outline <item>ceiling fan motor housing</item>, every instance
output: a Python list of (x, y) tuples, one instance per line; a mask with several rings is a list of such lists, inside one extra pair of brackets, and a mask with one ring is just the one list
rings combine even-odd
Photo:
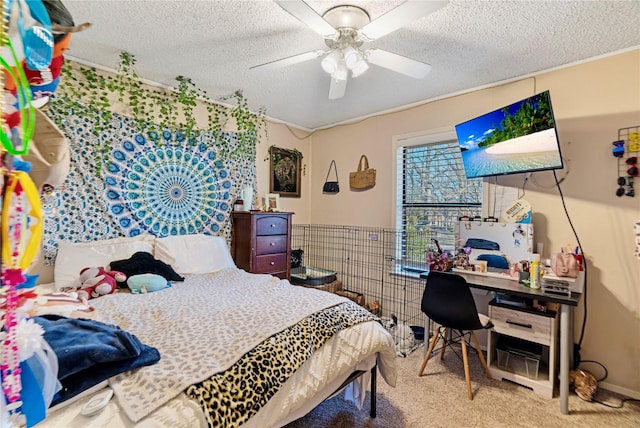
[(358, 35), (356, 30), (351, 28), (338, 28), (339, 36), (337, 39), (325, 39), (325, 42), (329, 48), (334, 49), (342, 49), (348, 46), (359, 47), (364, 43), (357, 38)]
[(326, 11), (322, 16), (322, 18), (334, 27), (339, 30), (343, 28), (346, 28), (358, 30), (371, 22), (369, 15), (364, 9), (355, 6), (345, 5), (337, 6)]

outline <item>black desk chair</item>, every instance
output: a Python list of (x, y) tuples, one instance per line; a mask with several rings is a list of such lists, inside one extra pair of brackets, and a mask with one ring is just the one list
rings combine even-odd
[(421, 308), (425, 315), (439, 325), (431, 341), (425, 358), (420, 369), (419, 376), (421, 376), (434, 349), (440, 338), (444, 339), (441, 355), (443, 360), (446, 347), (449, 343), (448, 336), (450, 329), (456, 331), (459, 335), (461, 345), (468, 396), (471, 401), (473, 397), (471, 386), (467, 350), (469, 338), (473, 340), (475, 347), (488, 379), (491, 379), (491, 375), (474, 330), (487, 329), (493, 327), (488, 317), (478, 314), (472, 294), (465, 279), (459, 275), (434, 271), (429, 273), (423, 295)]

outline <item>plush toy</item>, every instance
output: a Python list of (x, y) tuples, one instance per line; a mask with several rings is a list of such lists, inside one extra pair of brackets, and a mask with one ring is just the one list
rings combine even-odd
[(91, 268), (83, 268), (80, 272), (80, 279), (81, 287), (77, 291), (78, 295), (88, 300), (89, 299), (112, 293), (114, 292), (117, 286), (117, 282), (121, 282), (126, 280), (126, 276), (124, 273), (117, 271), (107, 271), (102, 267), (95, 267)]
[(130, 276), (127, 280), (127, 284), (133, 294), (143, 294), (161, 290), (167, 287), (171, 287), (171, 283), (162, 276), (157, 274), (146, 273), (148, 274), (139, 274)]

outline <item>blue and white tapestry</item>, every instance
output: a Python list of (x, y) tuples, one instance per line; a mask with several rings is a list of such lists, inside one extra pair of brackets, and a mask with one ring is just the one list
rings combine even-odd
[[(57, 122), (69, 140), (71, 155), (70, 171), (62, 188), (56, 190), (55, 198), (45, 205), (46, 216), (43, 243), (45, 259), (50, 262), (54, 259), (58, 240), (78, 242), (149, 233), (160, 237), (183, 234), (204, 233), (228, 237), (230, 233), (230, 210), (242, 188), (255, 186), (255, 156), (251, 159), (221, 159), (219, 153), (231, 153), (237, 144), (235, 133), (225, 133), (222, 141), (215, 141), (213, 135), (204, 133), (195, 139), (185, 138), (181, 133), (172, 131), (142, 133), (131, 118), (113, 114), (112, 128), (98, 137), (93, 134), (90, 120), (76, 113), (63, 116), (53, 107), (46, 113)], [(104, 145), (99, 142), (108, 140), (112, 142), (108, 153), (104, 153)], [(104, 162), (101, 175), (96, 174), (94, 165)]]

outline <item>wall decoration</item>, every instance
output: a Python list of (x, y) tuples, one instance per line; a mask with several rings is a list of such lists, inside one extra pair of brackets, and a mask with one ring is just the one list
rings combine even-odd
[(613, 156), (617, 158), (617, 183), (618, 187), (615, 192), (616, 196), (620, 197), (624, 195), (631, 197), (635, 197), (634, 178), (640, 176), (640, 172), (638, 168), (638, 154), (640, 154), (640, 126), (634, 126), (618, 129), (618, 139), (612, 143), (613, 147), (612, 152)]
[(270, 183), (269, 192), (276, 193), (283, 197), (301, 197), (301, 161), (303, 156), (298, 150), (278, 148), (272, 145), (269, 150), (270, 160)]
[[(179, 131), (170, 131), (141, 133), (132, 118), (113, 114), (111, 125), (100, 138), (92, 133), (92, 122), (79, 110), (70, 115), (52, 105), (47, 114), (57, 122), (69, 140), (71, 156), (70, 172), (60, 193), (53, 214), (45, 218), (44, 254), (47, 262), (54, 260), (58, 240), (78, 242), (150, 233), (159, 236), (199, 233), (204, 233), (228, 237), (230, 233), (229, 214), (232, 202), (246, 186), (256, 186), (255, 158), (230, 159), (221, 157), (220, 152), (233, 151), (238, 143), (237, 135), (233, 133), (218, 134), (217, 138), (205, 131), (196, 138), (188, 138)], [(108, 159), (106, 171), (99, 177), (91, 173), (91, 167), (99, 157)], [(100, 144), (101, 138), (108, 138), (113, 142), (107, 154)]]
[(192, 234), (201, 232), (217, 234), (225, 222), (230, 206), (230, 182), (222, 161), (216, 159), (216, 153), (209, 147), (202, 143), (192, 147), (166, 145), (153, 147), (153, 141), (138, 133), (133, 139), (123, 141), (120, 148), (114, 149), (111, 162), (105, 175), (107, 201), (110, 212), (126, 235), (145, 230), (157, 236)]
[[(203, 132), (209, 134), (213, 139), (204, 139), (205, 145), (210, 141), (216, 141), (223, 137), (228, 123), (232, 122), (238, 139), (233, 151), (228, 151), (226, 146), (216, 148), (219, 155), (226, 159), (242, 159), (255, 154), (255, 147), (261, 137), (268, 138), (265, 118), (266, 112), (263, 107), (256, 113), (249, 109), (248, 101), (240, 90), (214, 100), (202, 89), (196, 86), (190, 78), (183, 76), (176, 76), (177, 86), (171, 90), (157, 89), (148, 89), (135, 70), (136, 58), (132, 53), (121, 52), (116, 74), (112, 75), (98, 72), (95, 68), (65, 62), (62, 70), (63, 82), (53, 101), (59, 109), (65, 109), (69, 114), (79, 108), (83, 110), (85, 116), (92, 124), (91, 132), (100, 139), (100, 145), (104, 148), (89, 167), (94, 174), (100, 176), (103, 172), (114, 142), (105, 135), (112, 122), (114, 104), (126, 109), (125, 114), (131, 117), (139, 133), (162, 132), (167, 129), (180, 130), (187, 138), (199, 138)], [(196, 111), (200, 111), (206, 123), (196, 123)]]

